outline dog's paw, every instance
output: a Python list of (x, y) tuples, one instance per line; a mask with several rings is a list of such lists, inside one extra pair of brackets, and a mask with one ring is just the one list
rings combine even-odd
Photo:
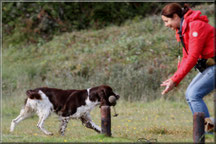
[(46, 135), (52, 136), (54, 134), (51, 132), (47, 132)]
[(64, 132), (63, 132), (60, 130), (58, 131), (61, 136), (64, 136)]
[(64, 136), (64, 133), (60, 133), (61, 136)]
[(15, 123), (13, 122), (11, 122), (10, 131), (11, 132), (13, 132), (15, 127)]

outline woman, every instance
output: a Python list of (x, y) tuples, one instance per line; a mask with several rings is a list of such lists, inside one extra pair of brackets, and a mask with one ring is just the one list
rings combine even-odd
[[(215, 87), (214, 83), (215, 81), (215, 67), (216, 69), (214, 54), (214, 32), (215, 28), (208, 24), (208, 20), (206, 16), (201, 16), (201, 11), (194, 11), (190, 9), (188, 5), (185, 4), (183, 9), (179, 4), (175, 3), (170, 3), (165, 6), (162, 11), (162, 19), (164, 22), (166, 27), (168, 27), (176, 31), (176, 35), (177, 41), (183, 43), (183, 57), (181, 61), (178, 65), (178, 68), (174, 75), (169, 79), (163, 82), (161, 85), (167, 87), (163, 90), (162, 95), (167, 93), (180, 83), (180, 82), (194, 66), (198, 68), (201, 63), (201, 68), (199, 68), (199, 72), (189, 85), (186, 91), (186, 99), (193, 114), (196, 112), (204, 112), (206, 119), (209, 115), (208, 109), (206, 105), (203, 100), (203, 97), (212, 91)], [(198, 59), (202, 59), (199, 61), (199, 65), (197, 65)], [(179, 38), (182, 34), (183, 38)]]

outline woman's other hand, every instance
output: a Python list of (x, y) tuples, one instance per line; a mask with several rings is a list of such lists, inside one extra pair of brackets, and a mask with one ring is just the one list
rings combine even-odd
[(169, 79), (165, 81), (160, 85), (162, 86), (166, 86), (166, 87), (161, 94), (163, 95), (167, 93), (172, 90), (175, 86), (175, 84), (173, 80), (171, 79)]

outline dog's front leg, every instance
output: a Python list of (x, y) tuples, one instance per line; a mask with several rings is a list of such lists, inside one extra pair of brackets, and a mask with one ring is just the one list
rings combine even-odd
[(92, 121), (90, 115), (91, 114), (86, 114), (88, 115), (85, 115), (80, 118), (82, 122), (82, 124), (86, 126), (86, 127), (94, 130), (99, 133), (101, 133), (101, 128), (98, 126), (93, 122)]
[(59, 132), (62, 136), (64, 136), (64, 132), (65, 132), (69, 119), (69, 117), (61, 117), (61, 123), (60, 127)]

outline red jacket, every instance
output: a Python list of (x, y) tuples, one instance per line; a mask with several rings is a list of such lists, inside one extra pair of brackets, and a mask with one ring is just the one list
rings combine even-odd
[[(190, 9), (184, 16), (184, 19), (182, 27), (182, 33), (184, 41), (185, 47), (188, 53), (188, 56), (183, 47), (183, 57), (181, 62), (177, 70), (173, 76), (170, 78), (178, 85), (180, 82), (195, 65), (198, 59), (198, 58), (202, 58), (206, 59), (214, 56), (214, 32), (215, 28), (212, 26), (208, 24), (208, 20), (207, 16), (200, 16), (201, 12), (199, 11), (194, 11)], [(178, 30), (176, 32), (176, 37), (177, 41), (180, 41)]]

